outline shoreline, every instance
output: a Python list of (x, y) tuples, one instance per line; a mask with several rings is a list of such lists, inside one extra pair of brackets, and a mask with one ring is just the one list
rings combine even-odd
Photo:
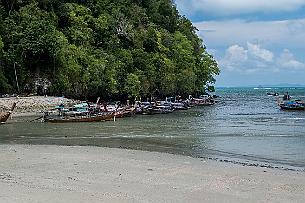
[(305, 174), (305, 168), (300, 166), (270, 162), (266, 162), (253, 160), (249, 159), (241, 159), (229, 157), (213, 155), (200, 156), (194, 155), (187, 153), (182, 152), (180, 153), (176, 153), (169, 151), (165, 151), (145, 149), (118, 146), (96, 145), (81, 145), (59, 144), (54, 144), (34, 143), (36, 144), (30, 143), (14, 143), (10, 144), (4, 143), (0, 143), (0, 147), (2, 145), (19, 145), (42, 146), (46, 146), (69, 147), (93, 147), (110, 149), (114, 149), (129, 150), (150, 153), (157, 153), (173, 155), (193, 158), (196, 159), (202, 159), (208, 161), (223, 163), (231, 164), (246, 167), (252, 167), (264, 169), (269, 169), (285, 171), (300, 172)]
[[(74, 104), (77, 100), (68, 99), (63, 97), (43, 96), (31, 96), (29, 97), (20, 97), (0, 98), (0, 109), (9, 109), (11, 104), (14, 102), (18, 102), (16, 111), (14, 111), (11, 117), (34, 117), (39, 117), (43, 115), (41, 111), (52, 108), (62, 103), (69, 105)], [(197, 158), (202, 158), (222, 162), (226, 162), (239, 165), (246, 166), (251, 166), (263, 168), (271, 168), (283, 170), (287, 170), (304, 172), (305, 168), (294, 165), (285, 164), (273, 162), (245, 159), (241, 158), (241, 159), (228, 156), (219, 156), (211, 154), (206, 154), (206, 156), (202, 157), (195, 155), (191, 155), (192, 157)], [(189, 156), (189, 154), (179, 153), (172, 153), (174, 154), (178, 154), (186, 156)], [(119, 148), (119, 146), (114, 146), (114, 148)], [(157, 150), (148, 150), (151, 151), (159, 151)], [(20, 118), (21, 121), (24, 118)], [(170, 151), (165, 153), (171, 153)], [(106, 147), (102, 145), (101, 147)], [(128, 149), (128, 147), (125, 148)], [(143, 150), (144, 149), (138, 149)]]
[(275, 169), (244, 166), (236, 164), (172, 154), (123, 149), (88, 146), (26, 145), (15, 145), (1, 144), (0, 161), (0, 197), (5, 202), (127, 202), (258, 202), (305, 202), (305, 176), (303, 172), (291, 171), (286, 171)]
[[(264, 169), (265, 168), (277, 170), (289, 171), (300, 172), (304, 172), (305, 175), (305, 168), (302, 167), (285, 164), (275, 163), (269, 162), (253, 161), (255, 160), (241, 159), (228, 158), (224, 157), (223, 158), (215, 157), (217, 158), (208, 157), (204, 159), (206, 159), (214, 161), (232, 164), (234, 164), (247, 167), (255, 167)], [(205, 158), (203, 157), (197, 157), (200, 158)]]
[(74, 104), (78, 101), (77, 100), (65, 98), (65, 97), (43, 96), (31, 96), (27, 97), (16, 97), (0, 98), (0, 112), (2, 111), (4, 112), (9, 110), (14, 102), (18, 103), (17, 104), (15, 109), (12, 114), (13, 117), (38, 116), (44, 111), (47, 110), (52, 109), (56, 106), (61, 105), (59, 104), (70, 105)]

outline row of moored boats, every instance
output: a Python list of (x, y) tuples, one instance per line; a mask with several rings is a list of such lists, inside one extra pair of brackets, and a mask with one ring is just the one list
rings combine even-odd
[(45, 122), (59, 123), (74, 122), (91, 122), (102, 121), (115, 120), (116, 118), (127, 117), (137, 114), (147, 115), (160, 114), (164, 114), (171, 113), (178, 110), (186, 110), (194, 106), (205, 106), (214, 105), (216, 102), (212, 95), (204, 95), (197, 98), (190, 97), (186, 100), (178, 100), (172, 97), (168, 98), (164, 101), (160, 101), (144, 102), (137, 101), (132, 105), (127, 105), (123, 106), (119, 103), (105, 104), (101, 104), (97, 101), (96, 103), (82, 102), (78, 104), (68, 107), (64, 106), (63, 104), (55, 107), (56, 108), (44, 112), (44, 115), (40, 118)]

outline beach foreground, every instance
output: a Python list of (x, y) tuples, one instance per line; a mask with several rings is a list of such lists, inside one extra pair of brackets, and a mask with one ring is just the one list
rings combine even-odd
[(253, 167), (246, 167), (238, 165), (163, 153), (94, 147), (64, 146), (2, 145), (1, 144), (0, 155), (0, 202), (21, 202), (25, 203), (40, 202), (161, 202), (295, 202), (305, 202), (305, 173)]

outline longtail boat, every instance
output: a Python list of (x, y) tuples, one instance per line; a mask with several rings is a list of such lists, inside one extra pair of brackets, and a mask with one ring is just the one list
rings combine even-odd
[(215, 100), (214, 100), (213, 96), (207, 95), (202, 95), (198, 98), (193, 98), (190, 94), (189, 99), (191, 107), (192, 106), (210, 106), (215, 104)]
[(297, 101), (285, 101), (281, 103), (279, 103), (280, 108), (283, 110), (299, 110), (304, 111), (305, 109), (305, 104), (304, 102), (300, 100), (295, 100)]
[(0, 112), (0, 123), (5, 123), (8, 119), (12, 113), (16, 106), (16, 102), (15, 104), (14, 102), (10, 110), (11, 111), (5, 112)]
[(54, 117), (44, 116), (44, 122), (57, 123), (62, 123), (81, 122), (96, 122), (113, 120), (115, 115), (114, 113), (102, 113), (104, 114), (88, 115), (84, 115), (66, 116), (60, 116)]

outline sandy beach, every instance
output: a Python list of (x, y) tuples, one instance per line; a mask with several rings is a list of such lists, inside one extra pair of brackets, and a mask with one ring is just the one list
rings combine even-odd
[(96, 147), (15, 145), (1, 145), (0, 150), (0, 202), (12, 203), (55, 202), (158, 202), (283, 202), (305, 202), (305, 172), (297, 172), (244, 166), (182, 156), (161, 153)]
[(18, 97), (0, 98), (0, 112), (4, 110), (4, 112), (9, 110), (14, 102), (16, 102), (17, 103), (16, 108), (13, 113), (13, 116), (34, 116), (39, 114), (43, 111), (51, 109), (60, 104), (64, 104), (68, 106), (69, 106), (76, 103), (76, 100), (66, 98), (62, 97), (44, 96), (33, 96), (29, 97)]

